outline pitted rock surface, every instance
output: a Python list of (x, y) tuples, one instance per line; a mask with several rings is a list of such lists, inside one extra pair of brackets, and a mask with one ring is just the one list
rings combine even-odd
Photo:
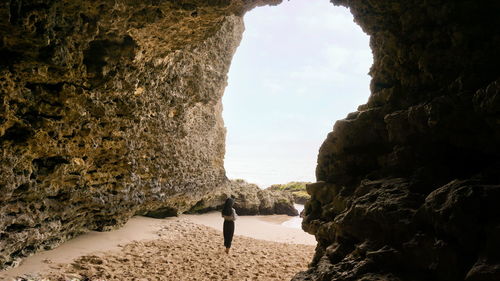
[(221, 116), (221, 100), (231, 59), (243, 32), (242, 13), (262, 2), (258, 1), (100, 1), (89, 3), (82, 1), (19, 1), (13, 0), (0, 3), (0, 80), (2, 108), (0, 114), (0, 268), (14, 263), (17, 259), (40, 249), (48, 249), (69, 238), (89, 230), (105, 230), (121, 225), (133, 215), (167, 208), (175, 214), (189, 209), (204, 196), (219, 189), (226, 180), (223, 164), (225, 145), (225, 130)]
[(310, 269), (295, 276), (294, 280), (500, 280), (499, 238), (500, 218), (497, 204), (500, 200), (500, 138), (499, 69), (500, 19), (492, 14), (500, 11), (498, 2), (488, 1), (479, 6), (467, 1), (368, 1), (332, 0), (336, 4), (348, 6), (359, 24), (371, 37), (374, 62), (370, 72), (372, 79), (370, 100), (344, 119), (337, 121), (320, 150), (316, 173), (318, 182), (307, 186), (312, 199), (306, 204), (303, 228), (316, 236), (319, 243)]
[[(243, 31), (242, 16), (246, 10), (265, 3), (276, 4), (280, 1), (209, 0), (136, 2), (124, 0), (87, 3), (76, 1), (25, 1), (9, 0), (0, 5), (0, 78), (2, 105), (0, 124), (1, 161), (0, 170), (0, 264), (8, 265), (18, 258), (42, 248), (49, 248), (68, 238), (90, 229), (105, 229), (122, 224), (133, 214), (161, 210), (172, 213), (188, 210), (202, 199), (221, 191), (225, 177), (223, 168), (224, 136), (220, 102), (230, 61)], [(374, 59), (370, 100), (345, 119), (338, 121), (320, 149), (317, 170), (317, 182), (307, 187), (312, 199), (306, 204), (303, 228), (316, 235), (318, 246), (309, 270), (296, 275), (294, 280), (462, 280), (473, 281), (500, 280), (500, 222), (497, 204), (500, 200), (500, 47), (500, 3), (496, 1), (333, 0), (337, 4), (349, 7), (357, 22), (370, 36)]]

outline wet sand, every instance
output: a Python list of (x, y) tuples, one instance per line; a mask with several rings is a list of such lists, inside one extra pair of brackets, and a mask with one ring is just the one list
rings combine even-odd
[(172, 218), (160, 220), (142, 217), (134, 217), (121, 229), (109, 232), (92, 232), (70, 240), (54, 250), (41, 252), (24, 260), (20, 266), (0, 273), (0, 280), (15, 280), (14, 276), (32, 276), (33, 280), (66, 280), (90, 278), (90, 280), (265, 280), (288, 280), (297, 272), (306, 268), (312, 257), (315, 243), (314, 238), (300, 230), (278, 224), (287, 218), (278, 216), (256, 216), (240, 217), (237, 222), (232, 251), (229, 256), (223, 252), (221, 227), (222, 223), (219, 212), (200, 215), (182, 215), (178, 218)]
[[(286, 227), (286, 221), (298, 218), (284, 215), (274, 215), (270, 216), (240, 216), (236, 222), (235, 235), (240, 235), (263, 240), (285, 243), (299, 244), (316, 245), (315, 237), (304, 232), (302, 229)], [(212, 212), (201, 215), (181, 215), (180, 218), (185, 218), (192, 222), (210, 227), (221, 231), (223, 222), (219, 212)]]

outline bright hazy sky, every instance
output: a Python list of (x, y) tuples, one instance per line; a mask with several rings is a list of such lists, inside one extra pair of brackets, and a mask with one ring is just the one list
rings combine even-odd
[(369, 93), (370, 78), (367, 74), (372, 63), (372, 55), (369, 46), (369, 38), (353, 20), (352, 16), (346, 8), (333, 6), (328, 0), (285, 0), (282, 5), (270, 7), (259, 7), (247, 13), (244, 18), (246, 29), (241, 43), (234, 56), (230, 70), (228, 84), (223, 99), (223, 115), (227, 129), (225, 168), (229, 178), (241, 178), (259, 185), (263, 188), (275, 183), (285, 183), (291, 181), (315, 181), (315, 169), (318, 150), (336, 120), (345, 118), (348, 113), (355, 111), (358, 105), (366, 103)]

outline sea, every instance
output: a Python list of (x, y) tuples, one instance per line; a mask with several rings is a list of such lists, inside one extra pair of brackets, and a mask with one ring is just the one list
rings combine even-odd
[[(288, 220), (282, 223), (283, 226), (292, 228), (301, 229), (302, 219), (300, 216), (295, 216), (293, 217), (292, 217)], [(294, 204), (294, 206), (300, 214), (303, 210), (304, 209), (304, 205), (300, 204)]]

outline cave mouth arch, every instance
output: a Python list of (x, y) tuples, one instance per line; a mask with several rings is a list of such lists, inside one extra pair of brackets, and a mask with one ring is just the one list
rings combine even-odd
[(348, 113), (356, 110), (357, 106), (366, 102), (370, 93), (369, 86), (370, 78), (368, 74), (372, 61), (372, 53), (369, 44), (369, 38), (353, 20), (353, 16), (347, 8), (332, 5), (329, 1), (314, 1), (297, 0), (284, 2), (276, 6), (266, 6), (255, 8), (244, 15), (245, 29), (242, 40), (232, 59), (228, 82), (223, 98), (223, 117), (227, 128), (226, 143), (225, 170), (229, 178), (241, 178), (257, 184), (262, 188), (275, 184), (293, 181), (315, 182), (314, 177), (318, 150), (325, 137), (331, 130), (335, 121), (346, 117)]
[[(224, 131), (220, 116), (220, 102), (230, 61), (241, 35), (242, 14), (255, 6), (282, 2), (278, 0), (163, 1), (137, 2), (102, 0), (100, 5), (88, 5), (80, 1), (49, 1), (42, 5), (27, 1), (7, 1), (1, 6), (0, 75), (3, 105), (0, 115), (1, 160), (0, 211), (0, 268), (28, 255), (36, 249), (55, 247), (61, 242), (83, 232), (119, 227), (136, 213), (171, 206), (183, 212), (226, 180), (223, 167)], [(500, 276), (498, 262), (499, 234), (499, 143), (500, 59), (498, 34), (500, 1), (486, 1), (478, 5), (473, 1), (411, 1), (331, 0), (335, 4), (349, 6), (357, 21), (370, 36), (374, 55), (370, 99), (358, 111), (339, 121), (322, 146), (318, 159), (318, 183), (310, 186), (315, 201), (306, 212), (305, 227), (322, 241), (308, 275), (310, 280), (320, 276), (346, 276), (353, 280), (364, 279), (368, 273), (375, 279), (410, 280), (490, 280), (491, 273)], [(335, 266), (343, 259), (350, 261), (348, 266)], [(96, 59), (82, 59), (87, 55), (98, 55)], [(33, 235), (42, 228), (44, 235)]]

